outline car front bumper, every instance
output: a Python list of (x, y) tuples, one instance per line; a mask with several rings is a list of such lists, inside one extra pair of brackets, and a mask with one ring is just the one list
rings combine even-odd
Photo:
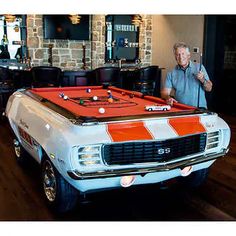
[(81, 173), (75, 170), (76, 171), (68, 171), (67, 173), (70, 177), (71, 178), (75, 180), (81, 180), (90, 179), (103, 178), (114, 177), (130, 175), (139, 175), (144, 176), (149, 173), (168, 171), (175, 169), (183, 169), (184, 167), (191, 166), (202, 163), (217, 159), (218, 158), (223, 156), (226, 155), (229, 150), (229, 148), (225, 149), (224, 148), (221, 152), (212, 154), (200, 155), (189, 159), (167, 164), (163, 163), (160, 165), (154, 167), (140, 168), (133, 168), (114, 170), (106, 170), (97, 172), (87, 173)]

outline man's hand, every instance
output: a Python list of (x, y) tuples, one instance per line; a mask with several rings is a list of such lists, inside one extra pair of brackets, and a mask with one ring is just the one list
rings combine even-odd
[(169, 97), (170, 98), (166, 99), (166, 103), (171, 106), (173, 106), (174, 103), (177, 103), (177, 100), (173, 99), (175, 98)]
[(173, 106), (173, 103), (177, 103), (177, 99), (176, 101), (173, 97), (170, 96), (171, 90), (170, 88), (164, 88), (163, 90), (162, 88), (161, 95), (162, 99), (164, 99), (168, 105)]
[(210, 80), (206, 80), (202, 71), (198, 72), (198, 73), (196, 77), (202, 84), (203, 85), (203, 89), (208, 92), (210, 92), (212, 89), (212, 82)]
[(200, 70), (196, 76), (197, 79), (202, 83), (204, 83), (205, 78), (204, 77), (204, 73), (201, 71)]

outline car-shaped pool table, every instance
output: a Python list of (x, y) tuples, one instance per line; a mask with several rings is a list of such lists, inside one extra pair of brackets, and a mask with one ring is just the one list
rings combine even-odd
[(79, 195), (102, 190), (161, 182), (178, 177), (190, 185), (197, 186), (206, 178), (208, 169), (218, 157), (223, 156), (227, 153), (230, 139), (230, 130), (227, 124), (216, 113), (177, 103), (172, 106), (170, 110), (164, 111), (146, 111), (145, 106), (154, 104), (162, 106), (166, 105), (165, 101), (156, 97), (146, 96), (138, 92), (124, 90), (115, 87), (93, 86), (87, 87), (35, 88), (17, 91), (9, 98), (6, 110), (6, 115), (15, 134), (14, 147), (18, 162), (24, 163), (30, 155), (41, 165), (42, 183), (47, 202), (57, 210), (61, 212), (71, 210), (75, 205)]

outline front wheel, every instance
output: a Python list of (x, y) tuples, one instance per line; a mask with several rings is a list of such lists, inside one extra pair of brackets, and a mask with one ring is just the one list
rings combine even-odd
[(25, 165), (27, 161), (29, 155), (22, 145), (21, 144), (17, 139), (15, 139), (13, 140), (15, 155), (16, 159), (18, 164), (23, 165)]
[(180, 177), (180, 182), (186, 187), (192, 188), (196, 188), (203, 184), (206, 180), (208, 176), (209, 169), (207, 168), (192, 172), (189, 176), (185, 177)]
[(78, 191), (67, 182), (60, 174), (55, 168), (52, 163), (48, 158), (46, 158), (42, 161), (41, 172), (43, 189), (46, 200), (48, 204), (51, 208), (57, 212), (61, 213), (71, 211), (76, 205), (78, 198)]

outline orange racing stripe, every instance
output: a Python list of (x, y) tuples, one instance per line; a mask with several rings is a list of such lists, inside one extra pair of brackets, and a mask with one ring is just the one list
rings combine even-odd
[(123, 123), (109, 124), (107, 126), (107, 130), (111, 138), (114, 142), (118, 142), (136, 140), (152, 140), (153, 138), (151, 134), (146, 127), (145, 127), (143, 122), (127, 122)]
[(183, 136), (186, 135), (199, 133), (206, 132), (206, 130), (204, 126), (200, 123), (200, 118), (197, 116), (193, 116), (195, 117), (184, 117), (169, 119), (169, 121), (168, 121), (170, 125), (176, 132), (179, 136)]

